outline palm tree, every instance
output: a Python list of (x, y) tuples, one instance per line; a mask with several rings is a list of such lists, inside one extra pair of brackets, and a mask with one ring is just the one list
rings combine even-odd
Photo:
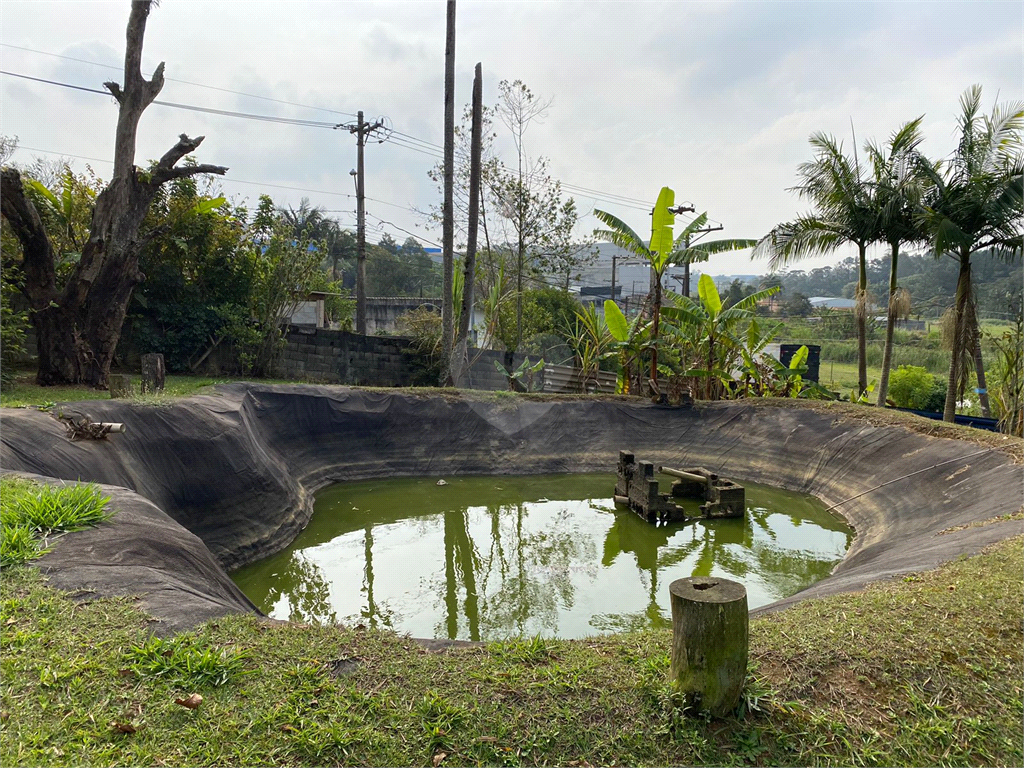
[(327, 222), (331, 221), (324, 216), (324, 209), (319, 206), (313, 206), (308, 198), (303, 197), (297, 209), (290, 206), (279, 208), (279, 212), (282, 219), (292, 230), (295, 238), (299, 240), (320, 240)]
[(908, 314), (910, 309), (910, 295), (896, 284), (899, 252), (901, 244), (921, 241), (927, 239), (917, 221), (923, 181), (918, 167), (916, 148), (921, 143), (920, 127), (923, 116), (905, 124), (891, 136), (887, 145), (883, 147), (869, 141), (865, 147), (872, 169), (875, 201), (880, 215), (879, 224), (881, 238), (890, 246), (891, 258), (886, 333), (877, 402), (879, 406), (885, 407), (891, 364), (894, 333), (897, 316)]
[(858, 161), (843, 154), (842, 146), (834, 137), (821, 133), (814, 133), (809, 141), (815, 149), (815, 159), (800, 165), (797, 173), (803, 182), (792, 189), (813, 204), (815, 211), (777, 226), (757, 243), (753, 257), (769, 257), (769, 270), (774, 271), (794, 260), (817, 254), (833, 253), (843, 243), (853, 243), (858, 248), (859, 266), (856, 313), (858, 341), (858, 382), (860, 395), (867, 391), (866, 347), (867, 273), (866, 255), (867, 247), (879, 239), (878, 217), (871, 184), (863, 176)]
[(957, 148), (946, 164), (933, 165), (921, 159), (919, 168), (931, 186), (920, 216), (936, 257), (947, 254), (959, 262), (959, 274), (952, 312), (953, 349), (943, 419), (948, 422), (954, 421), (957, 397), (965, 389), (970, 358), (973, 354), (984, 411), (988, 405), (971, 277), (971, 255), (985, 249), (997, 255), (1010, 256), (1021, 252), (1021, 211), (1024, 198), (1024, 159), (1020, 154), (1021, 132), (1024, 127), (1024, 105), (1020, 102), (994, 106), (990, 116), (979, 115), (982, 90), (981, 85), (974, 85), (961, 95), (960, 136)]

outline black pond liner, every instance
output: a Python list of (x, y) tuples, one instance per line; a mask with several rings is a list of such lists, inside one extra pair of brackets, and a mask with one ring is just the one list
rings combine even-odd
[(810, 597), (860, 589), (868, 582), (934, 566), (1024, 531), (1021, 520), (970, 526), (1021, 508), (1022, 470), (1007, 453), (966, 441), (931, 437), (897, 426), (875, 426), (850, 414), (857, 409), (742, 401), (701, 404), (691, 409), (661, 407), (625, 399), (513, 399), (484, 394), (368, 390), (323, 386), (234, 384), (220, 386), (216, 395), (194, 397), (160, 406), (106, 400), (62, 406), (65, 415), (126, 423), (127, 432), (101, 441), (68, 441), (61, 422), (36, 410), (2, 409), (0, 468), (53, 479), (101, 482), (118, 514), (102, 526), (63, 537), (37, 565), (56, 587), (101, 596), (139, 594), (144, 608), (160, 621), (154, 629), (165, 635), (224, 614), (257, 611), (224, 571), (264, 557), (286, 546), (310, 519), (314, 491), (336, 482), (380, 477), (613, 471), (620, 448), (668, 466), (703, 466), (724, 475), (815, 495), (855, 527), (855, 541), (832, 575), (791, 597), (757, 610), (770, 610)]

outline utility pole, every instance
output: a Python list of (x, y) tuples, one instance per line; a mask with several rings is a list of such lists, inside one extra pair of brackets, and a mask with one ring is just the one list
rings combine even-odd
[(363, 111), (358, 111), (356, 124), (347, 126), (350, 132), (357, 136), (357, 170), (351, 173), (355, 174), (357, 205), (357, 263), (356, 286), (356, 333), (366, 335), (366, 269), (365, 265), (366, 255), (365, 228), (365, 190), (364, 149), (366, 136), (385, 126), (382, 118), (372, 124), (364, 123)]
[[(684, 271), (682, 283), (683, 292), (683, 296), (690, 297), (690, 263), (688, 253), (683, 263)], [(699, 229), (687, 234), (684, 240), (684, 254), (689, 250), (691, 242), (691, 235), (696, 234), (703, 234), (714, 231), (722, 230), (725, 227), (721, 226), (710, 227)]]
[(453, 288), (454, 280), (454, 144), (455, 119), (454, 114), (456, 13), (456, 0), (447, 0), (446, 19), (446, 35), (444, 81), (444, 146), (442, 246), (442, 345), (441, 386), (455, 385), (450, 380), (455, 331), (454, 324)]

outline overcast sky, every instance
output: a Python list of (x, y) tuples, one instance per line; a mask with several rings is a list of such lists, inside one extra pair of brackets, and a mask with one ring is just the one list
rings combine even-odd
[[(811, 157), (807, 138), (815, 130), (835, 134), (852, 147), (851, 119), (859, 146), (869, 137), (883, 142), (901, 123), (924, 114), (925, 152), (939, 158), (953, 150), (959, 95), (973, 83), (982, 84), (986, 113), (994, 102), (1024, 99), (1024, 4), (1016, 0), (845, 2), (606, 2), (461, 0), (457, 6), (457, 110), (470, 101), (473, 66), (482, 61), (485, 104), (496, 101), (498, 81), (519, 79), (552, 104), (544, 121), (529, 128), (528, 152), (547, 156), (553, 176), (570, 185), (581, 211), (603, 208), (623, 218), (641, 233), (649, 231), (648, 211), (663, 184), (726, 227), (714, 237), (756, 238), (804, 209), (793, 192), (796, 166)], [(387, 232), (400, 242), (409, 230), (427, 242), (440, 240), (439, 230), (412, 211), (438, 204), (438, 193), (426, 175), (442, 144), (445, 2), (298, 2), (164, 0), (150, 15), (145, 39), (144, 72), (165, 60), (167, 81), (160, 100), (225, 110), (332, 123), (348, 123), (361, 108), (369, 120), (383, 116), (404, 135), (366, 149), (369, 241)], [(235, 200), (270, 193), (277, 203), (296, 205), (304, 195), (354, 228), (355, 138), (346, 130), (271, 123), (153, 105), (141, 122), (137, 164), (162, 155), (181, 133), (207, 136), (196, 158), (231, 167), (222, 189)], [(1, 1), (0, 6), (0, 65), (7, 71), (96, 89), (109, 79), (120, 81), (129, 2)], [(0, 79), (0, 133), (20, 138), (16, 163), (63, 153), (80, 169), (89, 161), (100, 177), (109, 177), (117, 106), (109, 97), (3, 75)], [(712, 273), (762, 273), (766, 267), (743, 253), (718, 256), (705, 268)], [(598, 223), (590, 214), (581, 219), (581, 231), (590, 232)]]

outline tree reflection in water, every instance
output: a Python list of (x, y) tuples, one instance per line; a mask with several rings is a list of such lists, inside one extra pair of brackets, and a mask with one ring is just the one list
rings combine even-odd
[(476, 640), (539, 634), (572, 637), (669, 625), (667, 584), (682, 576), (718, 574), (747, 584), (752, 607), (790, 594), (829, 574), (849, 544), (853, 533), (812, 499), (749, 485), (747, 520), (722, 520), (655, 527), (629, 512), (613, 509), (606, 497), (614, 483), (613, 475), (500, 478), (455, 478), (440, 490), (432, 479), (347, 484), (318, 499), (314, 520), (289, 550), (235, 573), (237, 583), (259, 607), (277, 617), (319, 622), (357, 622), (425, 635)]

